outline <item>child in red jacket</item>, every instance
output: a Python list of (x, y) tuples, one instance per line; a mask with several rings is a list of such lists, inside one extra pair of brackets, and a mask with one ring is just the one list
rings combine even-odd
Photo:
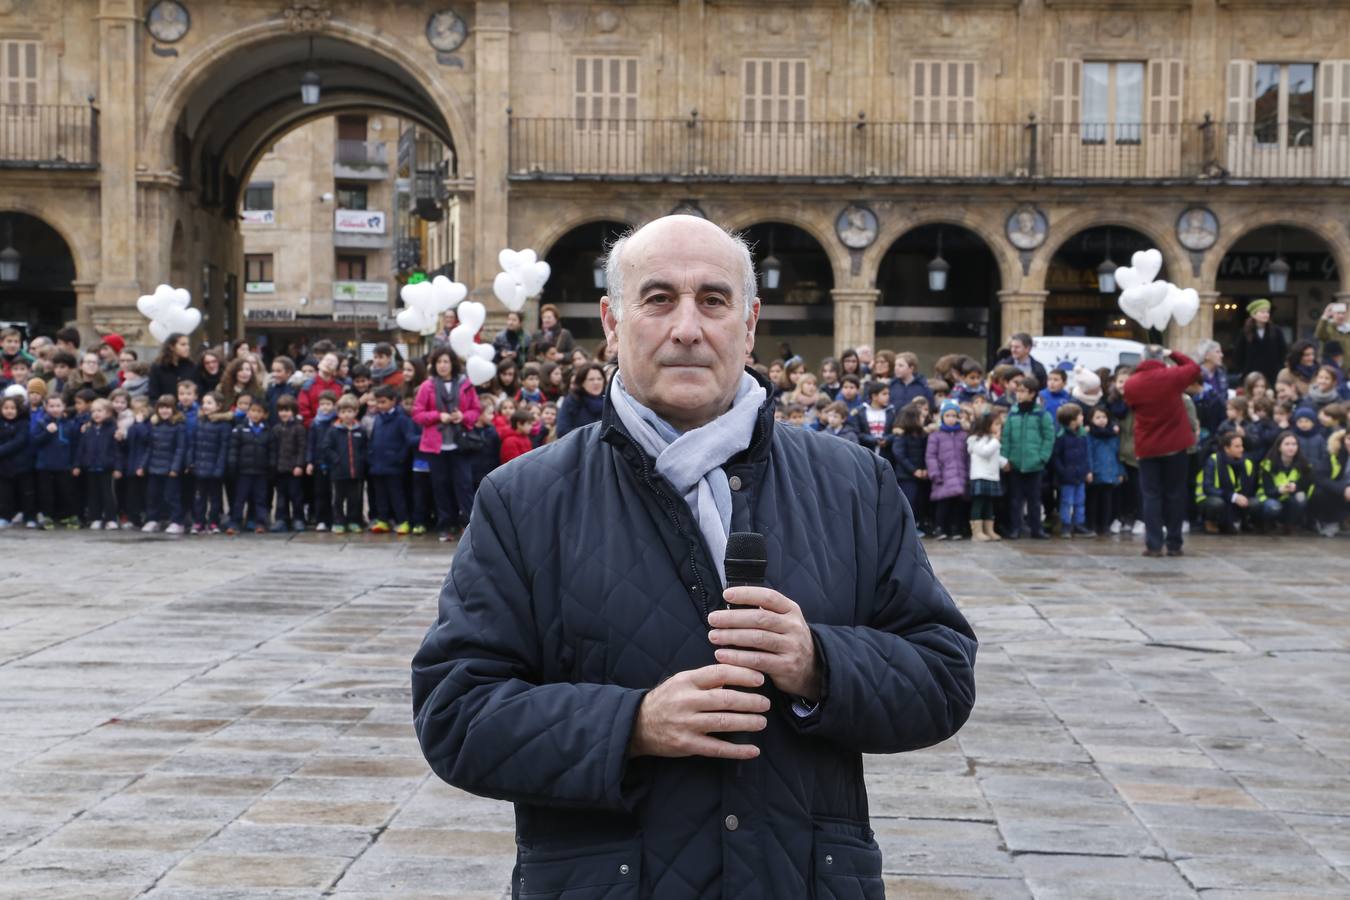
[(505, 464), (533, 449), (533, 445), (530, 436), (530, 431), (533, 425), (533, 416), (528, 410), (517, 410), (511, 414), (510, 420), (511, 430), (502, 438), (500, 454), (500, 463)]

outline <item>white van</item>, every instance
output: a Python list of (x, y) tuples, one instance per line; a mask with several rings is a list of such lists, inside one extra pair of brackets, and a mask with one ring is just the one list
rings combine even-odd
[(1065, 361), (1091, 369), (1108, 368), (1113, 370), (1119, 365), (1135, 366), (1143, 359), (1145, 345), (1138, 342), (1113, 338), (1078, 336), (1033, 336), (1032, 356), (1049, 370)]

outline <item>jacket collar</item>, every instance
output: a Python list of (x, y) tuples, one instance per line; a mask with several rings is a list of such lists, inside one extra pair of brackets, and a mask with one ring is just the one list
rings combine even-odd
[[(746, 367), (744, 371), (751, 375), (759, 385), (765, 389), (766, 399), (759, 409), (748, 452), (748, 461), (757, 462), (767, 457), (771, 443), (775, 423), (773, 414), (775, 394), (773, 385), (767, 378), (751, 367)], [(601, 418), (601, 440), (617, 445), (619, 441), (626, 440), (636, 447), (636, 442), (627, 431), (614, 408), (611, 396), (614, 385), (614, 379), (612, 373), (606, 390), (604, 406)]]

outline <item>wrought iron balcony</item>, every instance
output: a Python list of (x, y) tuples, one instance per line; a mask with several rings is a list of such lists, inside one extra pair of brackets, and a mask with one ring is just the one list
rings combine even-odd
[(1223, 178), (1260, 179), (1350, 179), (1350, 139), (1342, 134), (1348, 126), (1330, 126), (1305, 138), (1321, 151), (1261, 154), (1251, 126), (1198, 123), (1043, 123), (1033, 119), (1018, 123), (946, 124), (866, 121), (763, 123), (695, 118), (683, 119), (614, 119), (516, 118), (511, 121), (510, 176), (517, 180), (812, 181), (1028, 182), (1033, 181), (1161, 181)]
[(98, 109), (91, 105), (0, 104), (0, 168), (85, 169), (98, 168)]

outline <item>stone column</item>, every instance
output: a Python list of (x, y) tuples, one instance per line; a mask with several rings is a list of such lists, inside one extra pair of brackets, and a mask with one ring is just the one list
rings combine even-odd
[(1176, 349), (1188, 356), (1192, 356), (1201, 341), (1213, 339), (1214, 305), (1220, 294), (1216, 291), (1203, 291), (1199, 293), (1200, 299), (1199, 311), (1190, 324), (1184, 327), (1180, 326), (1174, 321), (1169, 324), (1165, 337), (1168, 347)]
[[(137, 269), (139, 228), (135, 218), (138, 207), (136, 173), (139, 83), (137, 57), (141, 21), (138, 3), (128, 0), (101, 0), (98, 17), (99, 39), (99, 84), (97, 101), (100, 112), (99, 127), (101, 262), (100, 278), (95, 291), (94, 304), (133, 305), (140, 294)], [(82, 322), (89, 320), (83, 303), (80, 309)]]
[(836, 358), (844, 349), (864, 344), (875, 344), (875, 310), (880, 294), (878, 289), (835, 289), (830, 292), (834, 308), (834, 345)]
[(999, 290), (998, 295), (1001, 307), (1001, 326), (1000, 345), (1006, 344), (1013, 333), (1023, 332), (1033, 336), (1042, 334), (1044, 322), (1044, 307), (1049, 291)]
[(471, 256), (460, 279), (471, 289), (471, 296), (490, 304), (489, 282), (494, 275), (498, 252), (508, 246), (508, 170), (510, 86), (509, 63), (510, 39), (510, 4), (505, 0), (478, 0), (473, 38), (475, 83), (474, 134), (476, 145), (473, 149), (475, 191), (472, 206)]

